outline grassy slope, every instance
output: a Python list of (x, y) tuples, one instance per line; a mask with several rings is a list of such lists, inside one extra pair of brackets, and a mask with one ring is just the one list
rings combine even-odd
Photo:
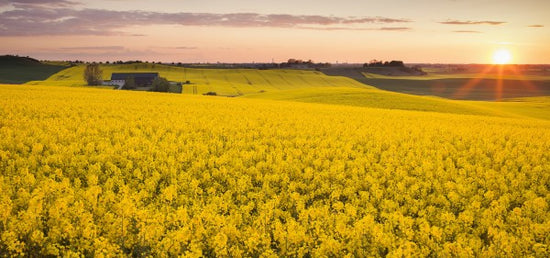
[(18, 84), (36, 80), (43, 80), (60, 71), (67, 68), (66, 64), (57, 63), (59, 64), (42, 63), (33, 59), (24, 57), (4, 56), (0, 56), (0, 83), (9, 83)]
[(507, 99), (503, 101), (497, 102), (484, 102), (474, 101), (470, 102), (471, 105), (483, 108), (494, 110), (500, 112), (506, 112), (509, 114), (525, 117), (530, 117), (534, 118), (550, 120), (550, 95), (545, 97), (531, 97), (527, 98)]
[(347, 88), (343, 87), (337, 88), (336, 87), (320, 89), (311, 88), (265, 93), (261, 93), (247, 96), (251, 98), (260, 98), (278, 100), (294, 101), (310, 103), (318, 103), (344, 105), (376, 108), (389, 109), (395, 109), (421, 111), (462, 114), (500, 116), (509, 116), (509, 114), (498, 110), (476, 105), (461, 101), (455, 101), (432, 97), (416, 96), (375, 89), (369, 89)]
[[(104, 65), (101, 67), (103, 71), (103, 79), (108, 80), (113, 72), (159, 72), (160, 76), (166, 78), (171, 81), (177, 81), (181, 82), (190, 81), (192, 85), (184, 85), (184, 93), (192, 93), (195, 86), (199, 94), (212, 91), (220, 95), (239, 95), (264, 91), (272, 91), (286, 89), (292, 89), (308, 87), (333, 87), (337, 86), (358, 87), (366, 88), (367, 86), (351, 79), (342, 77), (327, 76), (319, 72), (296, 70), (265, 70), (243, 69), (204, 69), (186, 68), (154, 64), (132, 64), (128, 65)], [(82, 77), (84, 66), (77, 66), (60, 72), (41, 82), (35, 82), (29, 83), (35, 85), (85, 86), (85, 83)]]
[(245, 97), (252, 98), (292, 101), (311, 103), (317, 103), (343, 105), (387, 109), (393, 109), (447, 113), (520, 118), (533, 118), (550, 120), (550, 97), (534, 97), (514, 99), (509, 99), (499, 102), (474, 101), (451, 100), (428, 96), (418, 96), (374, 89), (366, 89), (338, 87), (320, 89), (310, 88), (253, 94)]

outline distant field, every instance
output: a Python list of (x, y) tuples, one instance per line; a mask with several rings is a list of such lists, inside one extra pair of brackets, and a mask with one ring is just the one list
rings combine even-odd
[(505, 74), (500, 75), (494, 72), (485, 74), (479, 73), (439, 72), (428, 73), (427, 75), (417, 76), (389, 76), (365, 72), (361, 72), (362, 75), (368, 79), (385, 79), (408, 80), (426, 80), (449, 79), (473, 79), (477, 78), (488, 79), (520, 80), (528, 80), (545, 81), (550, 80), (550, 75), (532, 74), (514, 74), (509, 72)]
[[(328, 76), (320, 72), (299, 70), (267, 70), (245, 69), (202, 69), (178, 67), (156, 64), (127, 64), (123, 65), (102, 65), (103, 75), (103, 80), (109, 80), (112, 72), (159, 72), (160, 76), (166, 78), (171, 81), (183, 82), (188, 81), (192, 84), (184, 85), (183, 89), (184, 93), (193, 93), (195, 88), (198, 94), (209, 92), (215, 92), (219, 95), (232, 96), (237, 96), (245, 94), (267, 91), (273, 91), (311, 87), (336, 87), (343, 86), (364, 88), (368, 86), (349, 78), (343, 77)], [(83, 77), (84, 66), (77, 66), (62, 71), (41, 82), (32, 82), (33, 85), (53, 85), (76, 86), (84, 86), (85, 84)]]
[(258, 98), (304, 102), (309, 103), (318, 103), (343, 105), (392, 109), (439, 112), (446, 113), (487, 115), (496, 115), (496, 113), (475, 107), (455, 101), (430, 97), (425, 97), (410, 95), (375, 89), (368, 89), (342, 88), (327, 88), (321, 89), (311, 88), (263, 93), (248, 96), (251, 98)]
[[(362, 72), (362, 69), (324, 69), (323, 72), (299, 70), (275, 70), (186, 68), (155, 64), (102, 65), (104, 80), (108, 80), (113, 72), (159, 72), (161, 76), (173, 81), (191, 83), (184, 85), (183, 92), (187, 94), (213, 92), (223, 96), (238, 96), (273, 91), (325, 87), (338, 87), (371, 88), (370, 84), (380, 89), (416, 95), (435, 96), (451, 99), (470, 100), (495, 100), (511, 98), (542, 96), (550, 96), (550, 76), (507, 74), (500, 79), (494, 74), (486, 74), (481, 77), (477, 74), (448, 74), (435, 73), (424, 76), (387, 76)], [(35, 85), (51, 85), (84, 86), (85, 82), (82, 77), (84, 66), (76, 66), (59, 72), (43, 81), (35, 81), (28, 83)]]
[[(317, 71), (291, 70), (220, 69), (203, 69), (178, 67), (155, 64), (127, 64), (123, 65), (102, 65), (104, 80), (108, 80), (113, 72), (143, 72), (148, 71), (159, 72), (161, 76), (173, 81), (184, 82), (189, 80), (191, 84), (183, 84), (183, 94), (214, 92), (222, 96), (241, 96), (253, 98), (342, 105), (407, 110), (508, 117), (514, 116), (550, 119), (550, 101), (535, 101), (530, 98), (517, 99), (517, 96), (527, 96), (550, 95), (550, 81), (545, 81), (543, 77), (531, 78), (534, 80), (515, 80), (511, 77), (503, 81), (503, 90), (500, 97), (507, 102), (471, 102), (457, 101), (431, 96), (441, 96), (449, 98), (459, 98), (469, 100), (490, 100), (495, 99), (497, 79), (476, 79), (474, 75), (460, 74), (452, 75), (463, 78), (444, 78), (451, 75), (433, 74), (426, 76), (405, 76), (395, 77), (363, 73), (348, 69), (340, 72), (343, 76), (329, 76)], [(81, 86), (85, 85), (82, 75), (84, 66), (78, 66), (61, 71), (44, 81), (29, 82), (33, 85)], [(463, 84), (476, 81), (468, 90)], [(363, 84), (368, 81), (380, 89)], [(360, 84), (356, 76), (362, 77)], [(525, 90), (525, 86), (532, 91)]]
[(18, 84), (38, 80), (44, 80), (56, 73), (68, 67), (66, 64), (60, 63), (42, 63), (36, 60), (30, 58), (9, 56), (0, 56), (0, 83)]
[(363, 72), (365, 70), (358, 68), (345, 68), (337, 69), (324, 69), (323, 72), (330, 75), (345, 76), (380, 89), (410, 94), (421, 95), (429, 95), (442, 97), (450, 99), (473, 100), (497, 100), (507, 98), (515, 98), (541, 96), (550, 96), (550, 76), (533, 74), (529, 75), (524, 75), (508, 72), (507, 74), (499, 75), (494, 71), (488, 74), (460, 73), (432, 73), (425, 76), (387, 76)]
[[(550, 80), (511, 80), (505, 79), (501, 81), (497, 79), (483, 79), (461, 78), (422, 80), (398, 79), (373, 79), (367, 78), (363, 81), (380, 89), (419, 95), (429, 95), (438, 96), (451, 99), (474, 100), (496, 100), (506, 98), (511, 98), (541, 96), (550, 96)], [(498, 91), (499, 87), (501, 87), (502, 91)]]
[(278, 100), (341, 105), (379, 108), (447, 113), (504, 117), (520, 117), (525, 118), (529, 117), (550, 120), (550, 97), (523, 98), (519, 99), (510, 99), (503, 102), (470, 101), (452, 100), (429, 96), (418, 96), (381, 90), (373, 88), (361, 89), (363, 88), (330, 87), (322, 89), (310, 88), (269, 92), (249, 95), (245, 97), (252, 98)]
[(484, 108), (488, 108), (500, 112), (506, 112), (511, 114), (515, 114), (520, 116), (538, 118), (543, 119), (550, 120), (550, 96), (545, 97), (532, 97), (512, 99), (507, 99), (503, 101), (496, 102), (474, 101), (467, 102), (472, 105)]

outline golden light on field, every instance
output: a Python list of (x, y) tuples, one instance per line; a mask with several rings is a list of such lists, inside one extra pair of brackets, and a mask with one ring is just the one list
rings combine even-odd
[[(471, 79), (456, 91), (453, 95), (454, 98), (462, 98), (470, 93), (476, 87), (483, 85), (483, 81), (489, 79), (494, 80), (494, 99), (498, 101), (505, 97), (504, 95), (505, 81), (514, 78), (518, 79), (519, 83), (521, 83), (525, 91), (532, 92), (538, 92), (537, 86), (527, 79), (521, 70), (515, 65), (505, 65), (511, 63), (513, 58), (512, 53), (509, 48), (500, 48), (493, 51), (492, 64), (487, 65), (480, 71), (478, 75)], [(502, 45), (507, 45), (510, 43), (503, 42)]]
[(509, 50), (505, 49), (498, 49), (500, 50), (496, 50), (493, 55), (493, 63), (496, 64), (507, 64), (511, 62), (512, 56)]

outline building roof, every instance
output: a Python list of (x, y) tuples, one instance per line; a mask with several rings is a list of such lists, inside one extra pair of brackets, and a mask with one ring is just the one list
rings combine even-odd
[(143, 78), (148, 78), (153, 79), (159, 77), (159, 74), (157, 73), (112, 73), (111, 78), (111, 80), (125, 80), (129, 77), (133, 77), (134, 79)]

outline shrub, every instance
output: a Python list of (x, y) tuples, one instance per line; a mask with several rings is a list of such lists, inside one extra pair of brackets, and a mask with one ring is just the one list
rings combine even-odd
[(127, 77), (123, 86), (122, 89), (136, 89), (137, 86), (136, 85), (134, 77), (130, 76), (131, 77)]
[(152, 83), (152, 91), (161, 92), (168, 92), (170, 88), (170, 84), (168, 80), (162, 77), (158, 77), (154, 79)]

